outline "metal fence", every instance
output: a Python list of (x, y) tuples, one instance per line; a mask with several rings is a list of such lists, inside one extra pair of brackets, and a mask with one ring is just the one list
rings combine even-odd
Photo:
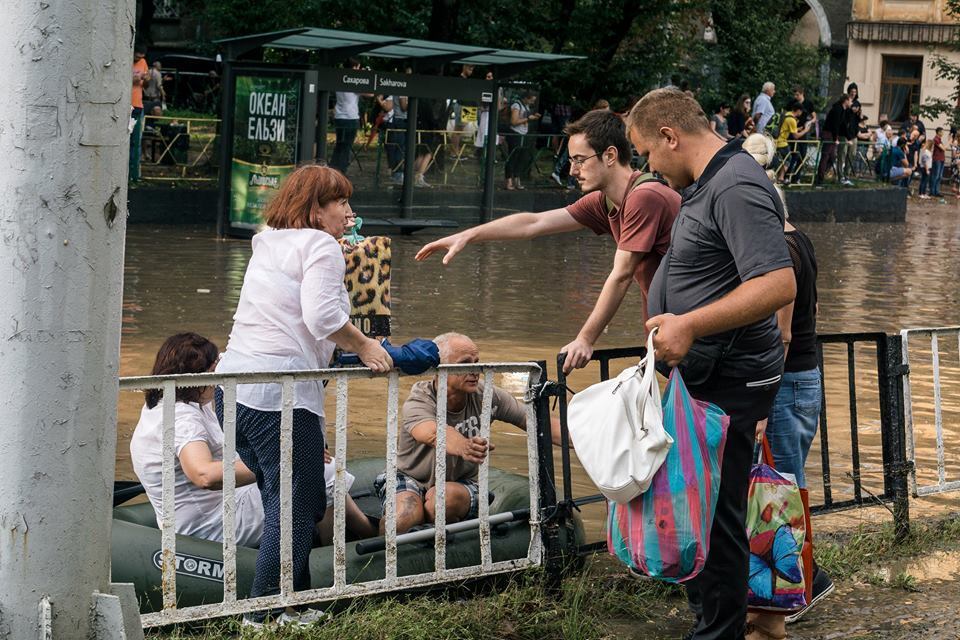
[[(960, 489), (960, 462), (953, 446), (949, 451), (945, 441), (949, 436), (955, 443), (960, 431), (960, 412), (956, 403), (960, 390), (960, 327), (903, 329), (900, 335), (903, 343), (902, 362), (905, 372), (902, 383), (908, 459), (912, 464), (910, 487), (913, 496), (931, 495)], [(936, 450), (932, 456), (929, 447), (920, 447), (917, 442), (930, 435), (931, 419)], [(952, 463), (953, 473), (949, 479), (947, 472), (948, 463)], [(949, 353), (949, 360), (943, 357)]]
[[(383, 376), (375, 376), (366, 367), (273, 373), (202, 374), (121, 378), (120, 391), (162, 390), (162, 549), (161, 558), (163, 610), (141, 616), (144, 628), (416, 587), (517, 570), (541, 564), (544, 558), (540, 527), (539, 441), (544, 430), (538, 427), (537, 408), (532, 400), (527, 402), (527, 456), (530, 504), (529, 515), (530, 540), (526, 556), (517, 560), (492, 561), (488, 484), (489, 456), (479, 467), (479, 514), (480, 564), (459, 568), (446, 568), (447, 533), (445, 499), (447, 454), (445, 429), (437, 429), (435, 465), (436, 484), (435, 555), (433, 572), (399, 576), (397, 570), (396, 494), (397, 486), (396, 461), (398, 426), (399, 373), (395, 371)], [(222, 385), (224, 404), (224, 460), (236, 459), (236, 398), (238, 384), (278, 383), (282, 389), (281, 430), (281, 508), (280, 595), (244, 599), (238, 597), (235, 531), (235, 471), (232, 464), (223, 464), (223, 602), (178, 608), (176, 597), (175, 477), (174, 420), (176, 388)], [(336, 473), (334, 503), (334, 580), (330, 587), (294, 592), (292, 570), (292, 489), (294, 384), (299, 381), (329, 381), (336, 391)], [(345, 518), (348, 381), (375, 378), (387, 380), (386, 437), (385, 578), (349, 584), (346, 577)], [(527, 373), (531, 390), (538, 387), (542, 368), (533, 363), (483, 363), (463, 365), (443, 365), (436, 370), (438, 389), (446, 389), (448, 375), (480, 373), (484, 381), (480, 435), (489, 440), (494, 373)], [(437, 398), (437, 425), (446, 424), (446, 394), (440, 393)]]
[[(474, 127), (461, 131), (416, 129), (417, 158), (430, 156), (420, 171), (432, 175), (430, 186), (478, 188), (482, 185), (486, 148), (475, 146), (479, 133)], [(496, 163), (502, 173), (509, 162), (515, 162), (522, 177), (530, 176), (546, 184), (555, 165), (557, 140), (566, 136), (555, 134), (498, 134), (497, 156)], [(359, 136), (352, 149), (351, 162), (362, 173), (368, 164), (374, 165), (373, 185), (379, 187), (384, 178), (392, 173), (404, 171), (403, 144), (398, 138), (405, 135), (404, 130), (381, 130)], [(509, 135), (514, 135), (509, 146), (505, 140)], [(375, 159), (371, 162), (370, 155), (375, 152)]]
[[(819, 436), (821, 484), (811, 490), (811, 512), (822, 513), (878, 504), (886, 506), (893, 516), (898, 539), (902, 539), (909, 533), (909, 497), (907, 479), (911, 465), (907, 457), (902, 416), (903, 396), (900, 336), (891, 336), (881, 333), (827, 334), (818, 336), (818, 351), (823, 378)], [(845, 346), (847, 428), (836, 427), (837, 420), (828, 420), (827, 382), (836, 372), (836, 362), (824, 366), (823, 351), (825, 345)], [(882, 484), (875, 492), (863, 487), (860, 433), (863, 426), (859, 418), (861, 413), (869, 413), (879, 423), (880, 439), (879, 460), (870, 460), (871, 465), (882, 470)], [(557, 503), (571, 512), (583, 505), (606, 502), (604, 495), (598, 494), (577, 497), (573, 495), (571, 462), (568, 448), (562, 447), (562, 494)], [(599, 380), (610, 379), (612, 361), (627, 359), (635, 362), (646, 355), (645, 346), (595, 350), (591, 359), (599, 363)], [(565, 353), (557, 357), (558, 381), (548, 393), (557, 399), (563, 437), (567, 436), (567, 386), (563, 368)], [(851, 497), (839, 500), (835, 495), (836, 477), (842, 470), (852, 485)], [(875, 371), (864, 377), (858, 365), (858, 350), (872, 355), (876, 362)], [(592, 541), (577, 547), (580, 554), (605, 549), (606, 541)], [(865, 385), (872, 387), (877, 393), (859, 393)], [(843, 465), (838, 465), (837, 457), (843, 458)]]
[(178, 181), (213, 182), (217, 180), (219, 169), (217, 165), (220, 119), (190, 117), (186, 118), (148, 115), (144, 120), (144, 131), (141, 143), (141, 165), (142, 179), (152, 181)]

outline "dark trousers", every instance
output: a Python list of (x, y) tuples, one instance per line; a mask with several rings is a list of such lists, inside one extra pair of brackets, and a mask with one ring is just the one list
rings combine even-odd
[(335, 119), (334, 124), (336, 140), (333, 152), (330, 161), (330, 166), (337, 169), (346, 175), (350, 163), (352, 147), (358, 132), (359, 126), (359, 120), (341, 119)]
[(130, 135), (129, 154), (129, 168), (128, 179), (131, 181), (139, 181), (141, 177), (140, 167), (141, 153), (141, 146), (144, 118), (144, 112), (143, 108), (133, 107), (131, 110), (131, 119), (135, 119), (136, 123), (133, 130)]
[[(835, 162), (837, 157), (839, 140), (834, 134), (828, 132), (824, 132), (821, 149), (821, 154), (817, 174), (817, 183), (822, 182), (828, 170)], [(836, 177), (840, 180), (839, 170)]]
[(407, 123), (406, 119), (402, 119), (391, 124), (387, 132), (385, 150), (387, 157), (390, 171), (393, 173), (399, 173), (401, 164), (405, 159), (406, 139), (406, 131)]
[(525, 136), (517, 133), (511, 133), (505, 136), (508, 152), (508, 156), (505, 167), (505, 177), (509, 179), (521, 177), (526, 173), (529, 151), (525, 144)]
[[(281, 507), (280, 484), (280, 430), (281, 412), (255, 410), (238, 403), (236, 417), (236, 451), (246, 466), (255, 474), (264, 509), (264, 526), (257, 557), (255, 574), (250, 597), (280, 594), (280, 521)], [(293, 409), (292, 517), (293, 586), (296, 591), (310, 589), (309, 555), (311, 550), (315, 523), (322, 519), (327, 505), (324, 475), (324, 420), (306, 409)], [(215, 409), (222, 426), (223, 420), (222, 389), (217, 388), (215, 395)]]
[(688, 388), (693, 398), (717, 404), (731, 417), (721, 468), (721, 484), (710, 539), (709, 552), (703, 572), (685, 584), (691, 608), (698, 617), (695, 640), (739, 640), (743, 638), (747, 609), (747, 587), (749, 567), (749, 543), (745, 529), (746, 523), (748, 480), (753, 458), (756, 422), (767, 417), (779, 387), (779, 380), (760, 386), (746, 387), (750, 380), (722, 379), (715, 375), (706, 385)]

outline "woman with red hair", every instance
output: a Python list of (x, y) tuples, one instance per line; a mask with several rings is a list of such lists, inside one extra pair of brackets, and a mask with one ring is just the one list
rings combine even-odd
[[(363, 363), (377, 373), (393, 368), (390, 357), (377, 341), (365, 337), (349, 320), (349, 302), (344, 283), (345, 263), (338, 238), (342, 236), (353, 214), (349, 202), (353, 186), (341, 172), (328, 167), (308, 164), (291, 173), (264, 213), (267, 228), (252, 238), (253, 251), (245, 275), (228, 345), (216, 370), (220, 373), (317, 369), (328, 367), (335, 345), (358, 354)], [(265, 516), (251, 597), (279, 594), (280, 538), (280, 456), (281, 388), (280, 384), (238, 384), (236, 421), (238, 454), (258, 479)], [(293, 399), (292, 532), (294, 590), (310, 589), (309, 557), (314, 523), (320, 520), (327, 506), (322, 468), (325, 444), (324, 387), (320, 381), (296, 382)], [(267, 615), (263, 611), (244, 620), (257, 624)]]

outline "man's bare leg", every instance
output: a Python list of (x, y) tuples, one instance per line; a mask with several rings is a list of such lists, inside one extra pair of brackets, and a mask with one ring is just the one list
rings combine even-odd
[[(470, 495), (465, 486), (458, 482), (447, 482), (445, 496), (446, 510), (446, 522), (451, 523), (463, 520), (470, 510)], [(427, 492), (424, 499), (423, 507), (426, 514), (427, 521), (434, 522), (436, 514), (436, 498), (435, 487), (431, 487)]]
[[(397, 520), (397, 534), (404, 533), (414, 526), (421, 524), (425, 521), (423, 502), (417, 493), (409, 491), (402, 491), (397, 493), (397, 508), (396, 512)], [(386, 520), (385, 517), (380, 520), (379, 532), (382, 536), (385, 532)]]

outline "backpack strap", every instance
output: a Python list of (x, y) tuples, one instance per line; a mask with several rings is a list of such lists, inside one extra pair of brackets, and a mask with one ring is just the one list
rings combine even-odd
[[(642, 185), (649, 182), (658, 182), (666, 186), (666, 180), (651, 172), (645, 172), (636, 178), (628, 194), (636, 190)], [(618, 208), (618, 204), (609, 197), (605, 197), (605, 206), (607, 215), (609, 215)]]

